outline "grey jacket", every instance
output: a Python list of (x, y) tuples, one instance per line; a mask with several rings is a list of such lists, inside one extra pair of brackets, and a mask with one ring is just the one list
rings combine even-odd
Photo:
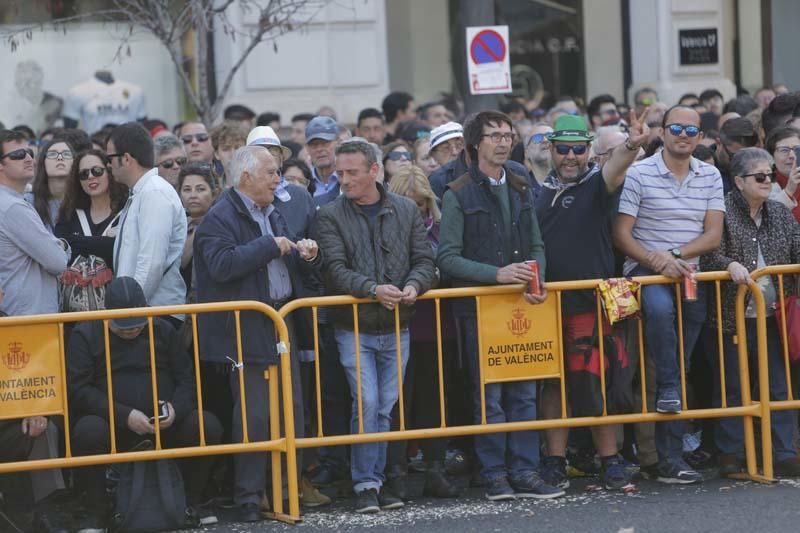
[[(415, 286), (419, 296), (431, 287), (436, 276), (432, 249), (427, 239), (426, 230), (416, 205), (408, 199), (385, 191), (379, 183), (382, 207), (372, 228), (367, 215), (358, 206), (342, 195), (318, 211), (313, 233), (322, 251), (328, 294), (347, 294), (362, 298), (369, 296), (369, 289), (375, 284), (392, 284), (402, 290), (406, 285)], [(394, 331), (394, 313), (377, 304), (359, 305), (359, 331), (367, 333), (388, 333)], [(353, 317), (349, 308), (335, 313), (334, 321), (337, 327), (353, 330)], [(410, 306), (400, 305), (400, 324), (405, 328), (412, 313)]]

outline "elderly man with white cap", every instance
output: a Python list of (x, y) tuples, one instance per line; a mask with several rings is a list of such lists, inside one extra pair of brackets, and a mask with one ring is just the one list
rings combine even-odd
[[(282, 175), (272, 204), (285, 221), (288, 230), (286, 237), (293, 242), (314, 242), (307, 239), (309, 229), (317, 208), (310, 193), (303, 187), (287, 182)], [(302, 434), (304, 421), (303, 412), (303, 397), (307, 397), (303, 392), (300, 379), (300, 364), (314, 361), (313, 333), (310, 312), (302, 312), (294, 313), (291, 333), (298, 333), (291, 338), (292, 352), (292, 374), (296, 429)], [(268, 126), (259, 126), (252, 129), (247, 138), (247, 146), (262, 146), (274, 157), (280, 169), (285, 161), (291, 157), (291, 150), (282, 144), (272, 128)], [(320, 282), (312, 272), (294, 272), (292, 283), (296, 297), (308, 297), (320, 295)], [(318, 492), (304, 476), (301, 480), (302, 501), (306, 506), (314, 506), (330, 503), (330, 498)]]
[(430, 136), (430, 153), (434, 160), (441, 166), (455, 160), (464, 148), (464, 143), (463, 126), (455, 122), (449, 122), (433, 129)]

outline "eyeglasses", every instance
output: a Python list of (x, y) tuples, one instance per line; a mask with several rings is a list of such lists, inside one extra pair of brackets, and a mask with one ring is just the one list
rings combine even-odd
[(793, 152), (797, 153), (800, 148), (800, 145), (793, 147), (777, 147), (774, 151), (776, 155), (779, 154), (782, 156), (786, 156), (791, 155), (789, 154)]
[(707, 146), (712, 152), (716, 152), (718, 147), (716, 143), (714, 143)]
[(115, 153), (111, 154), (106, 154), (106, 156), (109, 160), (113, 160), (113, 158), (117, 157), (121, 157), (125, 155), (125, 153)]
[(184, 135), (181, 137), (183, 144), (191, 144), (194, 138), (199, 143), (205, 142), (209, 140), (209, 135), (206, 133), (199, 133), (194, 135), (190, 134)]
[(61, 151), (53, 150), (48, 150), (44, 156), (48, 159), (56, 159), (60, 157), (65, 160), (69, 160), (73, 159), (73, 154), (71, 150), (65, 150)]
[(410, 153), (406, 152), (395, 151), (391, 151), (386, 155), (386, 159), (393, 161), (411, 161), (412, 157)]
[(684, 131), (689, 138), (697, 136), (700, 132), (700, 127), (693, 125), (686, 125), (674, 123), (666, 125), (666, 127), (670, 133), (674, 136), (680, 136)]
[(176, 164), (180, 167), (186, 165), (187, 161), (187, 157), (179, 157), (175, 158), (167, 159), (157, 164), (165, 169), (170, 169)]
[(530, 138), (528, 142), (528, 144), (540, 144), (543, 142), (548, 141), (547, 137), (548, 133), (536, 133), (538, 134), (533, 134)]
[(78, 173), (78, 177), (80, 181), (85, 181), (89, 179), (90, 174), (94, 177), (99, 177), (103, 175), (106, 171), (105, 167), (99, 166), (95, 166), (93, 167), (81, 170)]
[(28, 155), (33, 159), (34, 157), (34, 153), (32, 149), (26, 148), (21, 148), (0, 156), (0, 160), (7, 158), (16, 161), (24, 160)]
[(481, 137), (489, 137), (493, 143), (499, 143), (502, 141), (507, 141), (513, 144), (515, 140), (516, 136), (514, 132), (508, 133), (495, 132), (490, 134), (482, 134)]
[(775, 172), (758, 172), (756, 173), (745, 174), (740, 177), (745, 178), (750, 176), (754, 177), (755, 181), (759, 183), (763, 183), (766, 181), (773, 182), (775, 178)]
[(570, 145), (562, 144), (556, 144), (554, 145), (556, 152), (560, 155), (567, 155), (571, 150), (575, 156), (583, 155), (589, 149), (587, 144)]

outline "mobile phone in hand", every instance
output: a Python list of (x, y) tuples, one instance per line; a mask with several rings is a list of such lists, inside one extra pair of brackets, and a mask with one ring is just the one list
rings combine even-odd
[[(166, 402), (163, 401), (159, 401), (159, 414), (158, 419), (160, 422), (166, 420), (169, 416), (169, 410)], [(150, 417), (149, 421), (151, 424), (155, 423), (155, 417)]]

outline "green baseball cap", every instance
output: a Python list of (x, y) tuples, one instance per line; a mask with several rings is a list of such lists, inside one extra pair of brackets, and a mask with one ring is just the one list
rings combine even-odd
[(593, 140), (594, 136), (589, 133), (585, 119), (581, 116), (569, 115), (563, 115), (557, 118), (553, 127), (554, 131), (548, 135), (548, 140), (553, 141), (580, 142), (589, 142)]

